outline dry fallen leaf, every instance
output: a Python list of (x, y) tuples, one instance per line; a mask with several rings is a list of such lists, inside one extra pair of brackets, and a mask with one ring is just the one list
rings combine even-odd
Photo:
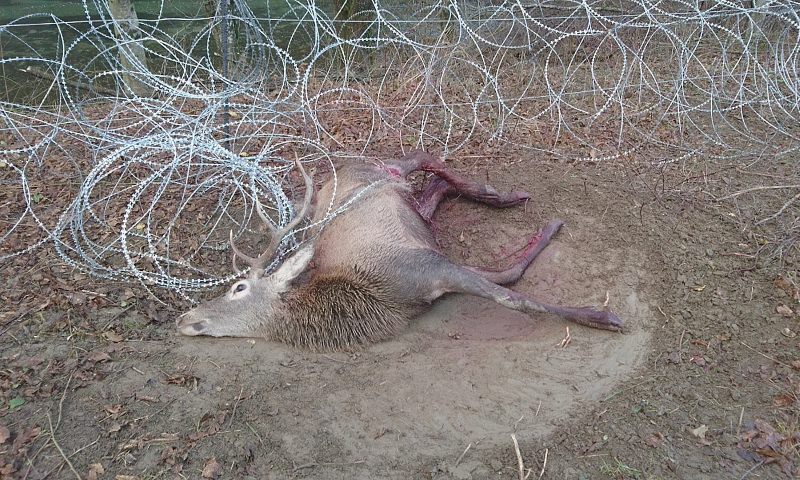
[(105, 473), (103, 466), (99, 463), (89, 464), (89, 470), (87, 474), (87, 480), (98, 480), (99, 476)]
[(668, 355), (666, 359), (667, 363), (680, 364), (681, 362), (681, 356), (680, 352), (676, 351), (674, 351)]
[(41, 428), (37, 426), (23, 431), (17, 435), (14, 441), (15, 448), (18, 446), (22, 446), (26, 445), (30, 443), (38, 437), (41, 433)]
[(709, 428), (705, 425), (703, 424), (698, 427), (690, 431), (694, 436), (702, 440), (705, 440), (705, 434), (707, 433), (708, 429)]
[(776, 307), (776, 312), (781, 315), (785, 317), (791, 317), (794, 313), (791, 308), (786, 305), (783, 305), (783, 304)]
[(782, 276), (780, 276), (775, 279), (774, 285), (785, 292), (787, 296), (796, 300), (800, 300), (800, 288), (795, 287), (792, 283)]
[(706, 367), (708, 364), (707, 360), (702, 355), (698, 353), (698, 354), (691, 355), (690, 362), (700, 367)]
[(121, 342), (125, 339), (122, 336), (117, 333), (113, 331), (107, 331), (103, 333), (103, 336), (108, 340), (115, 343)]
[(653, 448), (657, 448), (662, 445), (663, 439), (664, 441), (664, 436), (660, 432), (656, 432), (648, 437), (645, 441), (646, 444)]
[(218, 462), (216, 461), (215, 457), (211, 457), (206, 463), (202, 471), (202, 478), (214, 479), (218, 477), (221, 473), (222, 469)]
[(794, 435), (788, 436), (782, 434), (764, 420), (756, 419), (751, 423), (745, 424), (745, 429), (742, 433), (738, 445), (737, 454), (748, 461), (777, 462), (788, 478), (796, 478), (797, 470), (794, 459), (796, 441), (794, 439)]
[(73, 305), (79, 306), (85, 304), (87, 300), (87, 296), (83, 293), (77, 292), (67, 293), (67, 297), (70, 303)]
[(87, 356), (87, 360), (95, 363), (107, 361), (110, 361), (111, 359), (110, 355), (106, 352), (97, 350), (92, 352)]

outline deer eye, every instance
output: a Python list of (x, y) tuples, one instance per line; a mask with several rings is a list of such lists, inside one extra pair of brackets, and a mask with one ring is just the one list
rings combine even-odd
[(247, 289), (247, 285), (243, 283), (239, 283), (241, 284), (237, 284), (234, 289), (234, 293), (238, 293), (243, 291)]

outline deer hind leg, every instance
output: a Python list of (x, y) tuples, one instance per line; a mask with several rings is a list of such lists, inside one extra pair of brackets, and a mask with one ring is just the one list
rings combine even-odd
[(505, 307), (530, 314), (535, 313), (547, 313), (554, 314), (576, 323), (595, 328), (616, 331), (622, 330), (623, 322), (613, 312), (606, 310), (598, 310), (592, 307), (576, 307), (560, 306), (545, 304), (525, 295), (493, 283), (482, 273), (447, 262), (441, 266), (440, 275), (436, 284), (439, 291), (471, 294), (492, 300)]
[(534, 234), (522, 252), (508, 269), (498, 271), (474, 267), (464, 266), (464, 268), (483, 277), (493, 283), (502, 285), (514, 283), (520, 279), (528, 267), (548, 244), (564, 223), (560, 220), (554, 220)]
[[(435, 176), (444, 180), (449, 184), (452, 190), (442, 193), (437, 189), (444, 189), (440, 186), (433, 187), (431, 199), (431, 203), (435, 212), (435, 207), (441, 199), (451, 191), (457, 192), (463, 196), (473, 200), (488, 204), (495, 207), (508, 207), (521, 204), (530, 198), (529, 193), (518, 191), (500, 192), (488, 184), (484, 184), (465, 178), (453, 170), (429, 153), (422, 150), (417, 150), (394, 162), (394, 172), (403, 177), (415, 171), (421, 170), (435, 174)], [(423, 193), (423, 201), (425, 198), (425, 193)]]

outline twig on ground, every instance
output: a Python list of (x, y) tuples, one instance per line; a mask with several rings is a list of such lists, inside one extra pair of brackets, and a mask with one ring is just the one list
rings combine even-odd
[(69, 376), (61, 396), (58, 406), (58, 414), (56, 423), (55, 427), (56, 431), (59, 427), (62, 419), (62, 414), (63, 404), (65, 400), (66, 393), (68, 389), (74, 374), (74, 370)]
[[(34, 462), (40, 453), (46, 449), (50, 445), (50, 441), (48, 437), (40, 448), (30, 457), (25, 459), (28, 467), (25, 473), (22, 478), (22, 480), (27, 480), (28, 476), (29, 476), (34, 464)], [(46, 479), (55, 469), (54, 467), (51, 471), (44, 475), (41, 479), (42, 480)], [(59, 465), (59, 467), (64, 464), (62, 461)]]
[[(98, 435), (98, 437), (92, 442), (76, 450), (67, 457), (71, 458), (80, 452), (98, 443), (102, 435)], [(65, 462), (62, 460), (61, 462), (43, 475), (40, 480), (44, 480), (50, 476), (54, 472), (61, 469)], [(27, 479), (27, 472), (25, 477)]]
[[(33, 311), (40, 307), (32, 307), (27, 309), (20, 314), (19, 314), (10, 321), (6, 322), (5, 327), (0, 333), (0, 337), (1, 337), (10, 330), (15, 323), (21, 320), (31, 313), (37, 313)], [(41, 308), (46, 308), (46, 304), (45, 306)]]
[(171, 404), (175, 402), (177, 398), (174, 398), (166, 402), (164, 406), (155, 412), (152, 413), (148, 415), (146, 415), (142, 417), (135, 418), (133, 422), (137, 423), (143, 420), (148, 420), (154, 416), (159, 414), (161, 413), (168, 408)]
[(73, 465), (56, 440), (55, 436), (55, 432), (53, 426), (52, 419), (49, 412), (46, 414), (48, 421), (49, 427), (50, 439), (53, 444), (61, 455), (64, 461), (66, 462), (70, 469), (78, 480), (82, 480), (82, 478), (76, 470)]
[(343, 360), (336, 359), (324, 354), (322, 356), (334, 362), (336, 362), (351, 365), (356, 365), (356, 363)]
[(793, 367), (791, 367), (785, 363), (778, 360), (757, 350), (746, 343), (742, 341), (740, 341), (741, 344), (745, 346), (745, 347), (762, 356), (774, 362), (783, 366), (791, 369)]
[(514, 431), (516, 432), (518, 424), (523, 420), (525, 416), (524, 417), (524, 413), (515, 423), (513, 429), (514, 427)]
[(639, 383), (632, 386), (615, 392), (608, 396), (601, 401), (605, 402), (608, 401), (620, 394), (633, 390), (645, 384), (657, 379), (664, 377), (664, 375), (656, 375), (658, 376), (651, 377)]
[(736, 437), (739, 438), (740, 434), (741, 427), (743, 419), (744, 410), (744, 406), (742, 406), (738, 422), (736, 433)]
[(789, 189), (800, 188), (800, 184), (793, 185), (784, 185), (762, 186), (745, 189), (722, 197), (716, 200), (724, 200), (737, 197), (743, 194), (756, 191), (768, 190), (779, 189)]
[(510, 434), (514, 445), (515, 452), (517, 457), (518, 465), (519, 480), (526, 480), (527, 476), (525, 473), (525, 468), (524, 464), (517, 440), (515, 434)]
[(754, 225), (758, 226), (768, 222), (775, 219), (781, 215), (787, 208), (800, 199), (800, 192), (786, 202), (778, 211), (768, 217), (758, 221)]
[(748, 470), (741, 476), (739, 480), (744, 480), (757, 469), (766, 463), (766, 460), (762, 460)]
[(549, 453), (549, 449), (546, 448), (543, 463), (542, 468), (539, 475), (539, 478), (542, 478), (544, 474), (547, 463), (548, 453)]
[(293, 471), (296, 472), (303, 469), (316, 467), (321, 466), (344, 466), (351, 465), (364, 464), (367, 460), (356, 460), (358, 461), (348, 462), (313, 462), (294, 467)]
[(468, 445), (462, 453), (457, 459), (454, 466), (456, 466), (457, 467), (466, 454), (470, 449), (472, 445), (472, 443), (469, 443)]
[[(100, 331), (104, 331), (108, 330), (111, 325), (117, 320), (130, 310), (136, 306), (136, 304), (130, 304), (122, 310), (111, 317), (106, 323), (105, 327)], [(93, 294), (105, 297), (106, 296), (95, 292), (88, 292)], [(87, 292), (89, 291), (84, 291)]]
[(566, 334), (564, 338), (561, 341), (558, 346), (563, 349), (567, 347), (571, 341), (571, 337), (569, 329), (569, 327), (566, 327)]
[(229, 422), (229, 424), (228, 428), (230, 429), (232, 426), (233, 421), (236, 413), (236, 411), (241, 400), (243, 391), (243, 386), (242, 386), (233, 407), (231, 416)]
[(245, 422), (245, 424), (251, 432), (255, 435), (262, 447), (264, 447), (264, 442), (262, 438), (258, 432), (248, 423), (250, 422)]

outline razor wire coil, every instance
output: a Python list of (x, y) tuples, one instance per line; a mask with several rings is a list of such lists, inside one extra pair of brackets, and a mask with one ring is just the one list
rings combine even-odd
[[(524, 151), (549, 153), (557, 157), (596, 162), (623, 158), (646, 146), (663, 148), (664, 156), (653, 163), (677, 162), (700, 154), (722, 159), (751, 154), (785, 155), (797, 152), (800, 117), (800, 3), (788, 0), (754, 1), (751, 7), (725, 0), (655, 2), (651, 0), (552, 0), (491, 2), (445, 1), (426, 6), (413, 2), (362, 2), (350, 18), (342, 18), (331, 5), (302, 0), (269, 1), (267, 10), (256, 11), (244, 0), (222, 1), (214, 15), (175, 16), (162, 1), (154, 18), (138, 19), (138, 28), (126, 19), (115, 19), (107, 1), (82, 0), (83, 19), (63, 20), (50, 13), (25, 15), (0, 26), (0, 69), (38, 78), (36, 94), (27, 99), (0, 98), (0, 173), (8, 192), (0, 241), (0, 261), (9, 261), (42, 248), (53, 248), (64, 263), (102, 278), (138, 282), (187, 294), (227, 283), (236, 276), (209, 265), (227, 256), (227, 232), (232, 229), (236, 238), (257, 236), (256, 202), (271, 207), (277, 226), (287, 225), (294, 214), (288, 181), (291, 153), (300, 153), (306, 165), (333, 165), (333, 158), (356, 156), (377, 157), (392, 136), (399, 148), (426, 147), (449, 157), (470, 151), (477, 142), (502, 142)], [(325, 223), (367, 193), (369, 188), (341, 204), (325, 206)], [(44, 200), (49, 174), (64, 184), (62, 195)], [(289, 237), (272, 266), (299, 243)], [(348, 131), (347, 117), (358, 121), (359, 133)], [(307, 233), (324, 226), (314, 223), (296, 231)], [(548, 143), (526, 140), (523, 130)]]

